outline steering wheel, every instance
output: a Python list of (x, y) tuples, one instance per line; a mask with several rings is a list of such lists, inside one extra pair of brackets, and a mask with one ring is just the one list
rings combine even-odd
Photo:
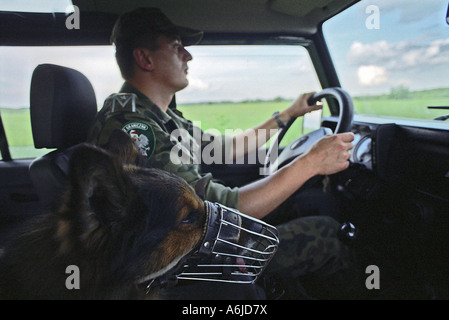
[[(332, 130), (324, 127), (304, 135), (298, 138), (285, 147), (282, 152), (278, 155), (279, 146), (281, 141), (296, 119), (294, 118), (289, 121), (284, 128), (281, 129), (275, 140), (271, 145), (265, 158), (263, 172), (268, 175), (274, 173), (279, 167), (304, 153), (317, 141), (326, 135), (332, 134)], [(344, 90), (335, 86), (334, 88), (327, 88), (315, 94), (308, 100), (308, 104), (312, 105), (324, 98), (333, 98), (338, 102), (339, 110), (339, 117), (335, 132), (335, 134), (351, 131), (354, 112), (353, 101), (349, 94)]]

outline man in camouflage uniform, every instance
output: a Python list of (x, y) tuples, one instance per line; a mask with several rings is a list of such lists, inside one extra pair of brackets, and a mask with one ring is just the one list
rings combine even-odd
[[(230, 188), (214, 181), (211, 174), (200, 174), (201, 149), (211, 140), (203, 138), (204, 133), (183, 116), (174, 106), (174, 94), (187, 86), (187, 62), (193, 58), (184, 47), (198, 43), (202, 36), (201, 32), (176, 26), (156, 8), (140, 8), (120, 16), (114, 28), (111, 39), (116, 47), (116, 58), (125, 81), (120, 93), (113, 94), (107, 98), (89, 135), (89, 141), (103, 147), (114, 129), (121, 129), (130, 135), (151, 167), (159, 168), (175, 173), (187, 181), (203, 199), (222, 204), (263, 220), (268, 214), (278, 214), (275, 210), (307, 180), (318, 174), (332, 174), (347, 168), (354, 134), (350, 133), (326, 137), (314, 145), (308, 153), (272, 175), (241, 188)], [(354, 257), (347, 247), (337, 239), (338, 223), (329, 217), (308, 217), (287, 221), (279, 226), (281, 242), (279, 250), (266, 272), (276, 272), (285, 283), (289, 297), (294, 298), (302, 297), (298, 280), (307, 275), (314, 279), (325, 291), (344, 283), (345, 287), (337, 287), (341, 294), (333, 298), (344, 297), (343, 292), (350, 287), (348, 279), (354, 278)], [(317, 109), (321, 106), (308, 106), (306, 101), (313, 93), (302, 95), (287, 109), (275, 115), (254, 129), (256, 133), (261, 129), (271, 133), (293, 117), (298, 117)], [(231, 153), (241, 137), (223, 137), (214, 138), (214, 150), (225, 156)], [(256, 149), (271, 137), (267, 135), (251, 147)], [(327, 296), (316, 291), (316, 295)], [(333, 280), (336, 285), (329, 285)]]

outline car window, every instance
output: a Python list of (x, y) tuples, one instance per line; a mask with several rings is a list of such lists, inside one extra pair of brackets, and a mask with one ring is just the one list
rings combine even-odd
[[(300, 93), (320, 90), (319, 83), (306, 49), (300, 46), (197, 46), (188, 48), (194, 59), (189, 62), (189, 86), (177, 94), (178, 108), (190, 119), (195, 121), (204, 131), (213, 129), (222, 133), (231, 133), (238, 128), (243, 130), (256, 125), (267, 119), (275, 111), (285, 109)], [(50, 151), (45, 149), (38, 150), (33, 147), (29, 110), (30, 81), (34, 68), (40, 63), (51, 63), (76, 69), (86, 75), (94, 87), (99, 109), (107, 96), (119, 90), (123, 82), (114, 58), (114, 48), (110, 46), (81, 46), (79, 47), (0, 47), (0, 110), (11, 152), (12, 158), (32, 158)], [(299, 135), (302, 125), (298, 120), (297, 129), (290, 130), (291, 140)], [(284, 144), (289, 140), (286, 136)]]
[(449, 79), (446, 74), (449, 64), (449, 27), (445, 20), (448, 7), (448, 0), (428, 0), (424, 1), (414, 0), (363, 0), (323, 24), (323, 32), (343, 87), (353, 96), (356, 112), (360, 114), (401, 117), (399, 118), (432, 119), (449, 113), (443, 109), (428, 109), (427, 106), (449, 106)]
[(111, 93), (119, 90), (122, 84), (122, 79), (115, 61), (113, 46), (80, 46), (78, 47), (0, 47), (0, 110), (12, 158), (32, 158), (50, 152), (46, 149), (35, 149), (32, 136), (29, 110), (30, 90), (30, 83), (33, 71), (37, 65), (44, 63), (51, 63), (75, 69), (83, 73), (91, 82), (95, 91), (98, 105), (101, 106), (105, 98)]
[(48, 0), (40, 1), (18, 0), (13, 1), (9, 0), (0, 0), (0, 10), (3, 11), (26, 12), (64, 12), (71, 9), (73, 5), (71, 0)]
[[(263, 122), (276, 111), (280, 111), (288, 107), (292, 101), (304, 92), (319, 91), (320, 86), (308, 53), (304, 47), (297, 46), (197, 46), (187, 48), (194, 58), (189, 64), (189, 86), (177, 94), (179, 108), (187, 118), (198, 121), (204, 131), (212, 129), (222, 133), (248, 129)], [(301, 121), (297, 121), (283, 140), (283, 145), (297, 137), (301, 131)]]

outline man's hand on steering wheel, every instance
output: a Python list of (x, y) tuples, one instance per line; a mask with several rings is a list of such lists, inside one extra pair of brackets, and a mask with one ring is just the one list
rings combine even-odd
[(319, 140), (302, 156), (306, 165), (309, 166), (311, 171), (315, 170), (315, 175), (331, 175), (346, 169), (348, 168), (350, 164), (349, 160), (351, 156), (350, 151), (353, 147), (352, 141), (354, 140), (354, 134), (350, 132), (325, 136)]
[[(311, 165), (315, 161), (314, 170), (315, 174), (324, 175), (329, 175), (345, 169), (349, 166), (350, 152), (354, 136), (351, 132), (354, 112), (353, 102), (349, 94), (341, 88), (327, 88), (317, 93), (307, 93), (300, 96), (290, 107), (285, 110), (291, 117), (270, 146), (265, 161), (263, 171), (266, 174), (273, 174), (277, 169), (296, 158), (300, 156), (307, 156), (312, 155), (313, 161), (307, 161)], [(278, 154), (280, 142), (297, 117), (301, 116), (308, 112), (321, 109), (322, 105), (316, 103), (324, 98), (333, 98), (337, 102), (339, 109), (338, 121), (334, 133), (330, 129), (323, 127), (298, 138), (287, 146)]]
[(313, 103), (315, 104), (309, 106), (308, 102), (311, 97), (315, 94), (315, 92), (311, 92), (309, 93), (305, 93), (301, 95), (292, 103), (290, 107), (285, 110), (288, 115), (292, 118), (297, 118), (303, 116), (307, 113), (318, 110), (322, 110), (322, 104)]

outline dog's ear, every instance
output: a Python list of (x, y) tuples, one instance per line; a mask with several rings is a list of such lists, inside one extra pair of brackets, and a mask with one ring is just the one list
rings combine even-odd
[(116, 156), (118, 161), (123, 164), (129, 164), (143, 166), (145, 165), (145, 160), (138, 151), (137, 147), (134, 142), (128, 134), (121, 130), (115, 129), (111, 134), (107, 143), (104, 148), (112, 153)]
[(83, 222), (88, 224), (86, 229), (89, 230), (89, 226), (94, 227), (100, 222), (106, 223), (117, 219), (124, 215), (126, 204), (131, 200), (129, 195), (131, 186), (127, 177), (124, 173), (122, 164), (118, 162), (116, 158), (104, 150), (98, 148), (90, 145), (84, 145), (75, 150), (70, 160), (69, 179), (68, 207), (72, 212), (81, 213), (81, 217), (85, 217)]

